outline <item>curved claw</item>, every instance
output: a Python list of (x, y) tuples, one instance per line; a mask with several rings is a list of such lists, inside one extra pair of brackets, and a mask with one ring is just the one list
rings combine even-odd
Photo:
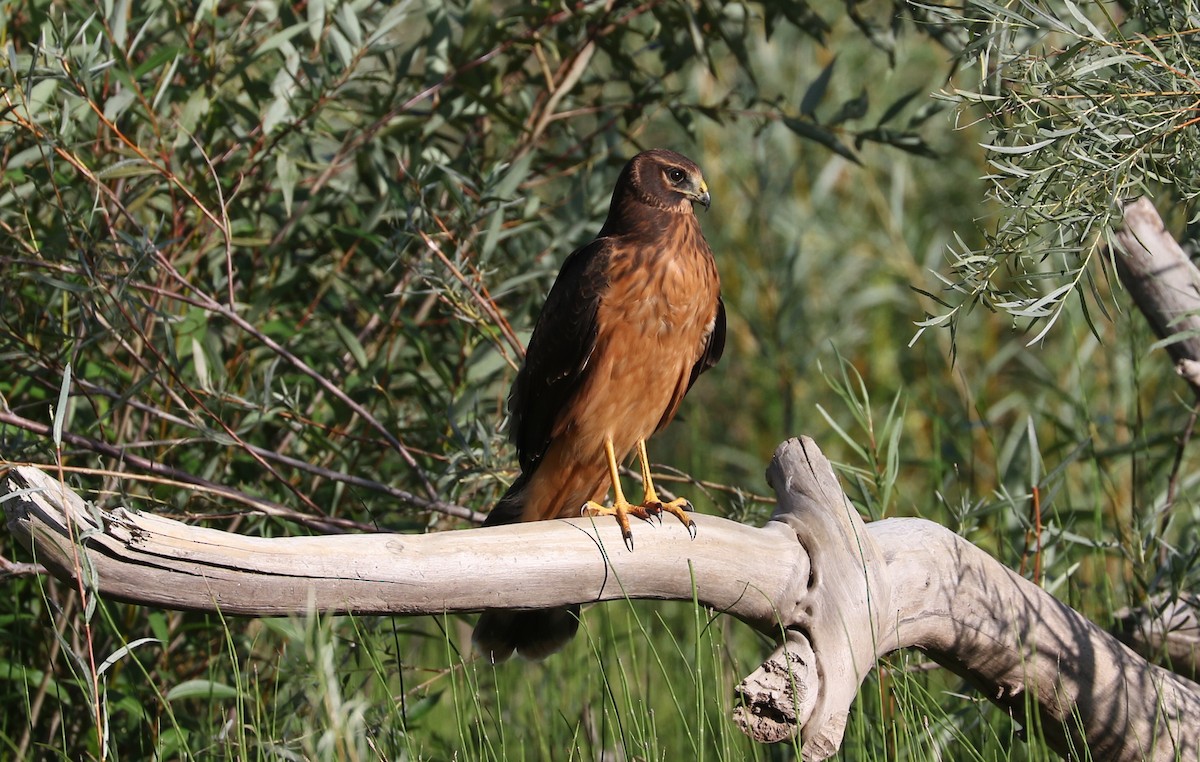
[(687, 529), (690, 539), (695, 540), (699, 529), (687, 513), (694, 511), (692, 504), (683, 497), (665, 503), (655, 499), (649, 500), (640, 505), (633, 505), (623, 500), (615, 501), (611, 508), (593, 501), (586, 502), (580, 509), (580, 514), (584, 516), (615, 516), (620, 528), (625, 546), (632, 553), (634, 548), (633, 539), (628, 517), (633, 516), (649, 523), (656, 515), (661, 526), (663, 513), (670, 513), (680, 520)]
[(666, 503), (655, 501), (655, 505), (661, 518), (661, 514), (664, 512), (672, 514), (682, 523), (687, 527), (690, 536), (694, 540), (697, 530), (695, 523), (687, 513), (694, 511), (692, 504), (684, 498), (678, 498)]
[(633, 553), (633, 539), (628, 517), (631, 515), (648, 522), (650, 521), (650, 515), (643, 506), (635, 506), (622, 500), (617, 502), (610, 508), (593, 501), (586, 502), (581, 508), (580, 513), (584, 516), (611, 516), (615, 517), (620, 528), (625, 546), (629, 551)]
[[(681, 513), (673, 513), (685, 524), (691, 540), (695, 540), (698, 532), (698, 528), (695, 522), (692, 518)], [(682, 511), (690, 513), (695, 512), (694, 507), (690, 502), (683, 498), (679, 498), (683, 502), (678, 506)]]

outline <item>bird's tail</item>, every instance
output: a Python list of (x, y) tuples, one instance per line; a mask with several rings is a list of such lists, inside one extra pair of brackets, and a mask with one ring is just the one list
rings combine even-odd
[[(562, 648), (574, 635), (578, 628), (579, 606), (571, 606), (563, 608), (516, 611), (500, 609), (490, 609), (481, 614), (472, 637), (477, 649), (493, 663), (500, 663), (506, 660), (515, 652), (527, 659), (541, 659)], [(483, 526), (494, 526), (520, 522), (523, 516), (525, 491), (529, 481), (529, 473), (522, 473), (500, 499), (489, 514)]]
[(561, 649), (576, 633), (579, 623), (579, 605), (561, 608), (518, 611), (496, 609), (484, 611), (477, 622), (472, 639), (477, 649), (490, 661), (497, 664), (506, 660), (515, 652), (526, 659), (541, 659)]

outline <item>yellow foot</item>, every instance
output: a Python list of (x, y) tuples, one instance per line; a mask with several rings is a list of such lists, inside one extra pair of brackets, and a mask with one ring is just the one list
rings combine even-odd
[(624, 500), (616, 501), (611, 508), (593, 501), (586, 502), (580, 511), (582, 515), (595, 517), (602, 516), (614, 516), (621, 528), (623, 539), (628, 550), (633, 552), (633, 539), (628, 517), (633, 516), (648, 522), (656, 516), (661, 520), (662, 512), (670, 513), (680, 520), (688, 530), (691, 539), (695, 539), (697, 531), (695, 523), (687, 512), (692, 510), (691, 503), (682, 497), (665, 503), (654, 499), (640, 505), (634, 505)]
[(651, 514), (644, 506), (634, 505), (623, 499), (616, 499), (612, 507), (608, 507), (594, 501), (588, 501), (581, 509), (581, 515), (596, 517), (601, 516), (614, 516), (620, 526), (624, 542), (629, 551), (633, 552), (633, 540), (628, 517), (632, 516), (650, 522)]
[(645, 492), (643, 502), (639, 505), (633, 505), (626, 500), (621, 487), (616, 456), (610, 436), (604, 441), (605, 453), (615, 500), (611, 508), (590, 500), (581, 507), (581, 514), (588, 516), (615, 516), (620, 527), (628, 551), (633, 552), (633, 541), (628, 519), (630, 515), (649, 522), (652, 516), (658, 516), (661, 525), (661, 516), (664, 511), (675, 516), (687, 527), (690, 537), (694, 540), (697, 534), (696, 524), (686, 512), (692, 510), (691, 503), (682, 497), (664, 503), (659, 499), (653, 484), (644, 440), (637, 440), (637, 448)]
[(696, 524), (688, 514), (694, 509), (686, 498), (679, 498), (665, 503), (648, 497), (647, 501), (640, 506), (650, 515), (658, 515), (661, 524), (661, 516), (663, 512), (672, 514), (684, 524), (688, 531), (691, 539), (695, 539), (697, 532)]
[(638, 456), (644, 488), (644, 498), (641, 506), (649, 513), (658, 516), (661, 524), (661, 514), (665, 511), (677, 517), (687, 527), (691, 540), (695, 539), (697, 532), (696, 524), (686, 512), (693, 510), (689, 501), (684, 498), (680, 498), (664, 503), (658, 497), (657, 492), (654, 486), (644, 440), (638, 440), (637, 445)]

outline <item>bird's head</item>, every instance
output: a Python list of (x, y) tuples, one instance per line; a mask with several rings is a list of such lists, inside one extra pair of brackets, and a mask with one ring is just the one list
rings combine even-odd
[(700, 169), (695, 163), (680, 154), (668, 150), (654, 149), (637, 154), (627, 164), (617, 185), (618, 193), (623, 188), (644, 204), (674, 212), (690, 212), (693, 204), (698, 203), (708, 209), (711, 202), (709, 191)]

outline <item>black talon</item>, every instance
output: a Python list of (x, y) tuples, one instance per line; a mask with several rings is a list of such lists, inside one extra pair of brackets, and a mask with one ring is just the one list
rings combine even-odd
[(634, 550), (633, 543), (633, 538), (631, 533), (627, 534), (623, 534), (623, 536), (626, 548), (631, 554)]
[(689, 521), (687, 527), (691, 540), (695, 540), (697, 536), (698, 532), (698, 528), (694, 521)]

